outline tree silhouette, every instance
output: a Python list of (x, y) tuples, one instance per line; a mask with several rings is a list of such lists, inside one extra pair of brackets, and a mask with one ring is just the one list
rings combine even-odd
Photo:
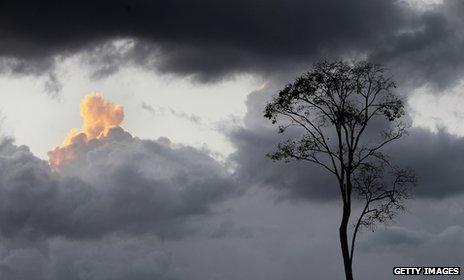
[[(386, 71), (382, 66), (364, 62), (350, 64), (342, 61), (329, 62), (323, 61), (314, 65), (313, 69), (282, 89), (266, 107), (264, 116), (278, 126), (278, 133), (284, 133), (289, 127), (297, 127), (302, 135), (297, 138), (292, 138), (279, 144), (276, 151), (268, 156), (274, 160), (299, 160), (319, 165), (337, 179), (342, 205), (342, 216), (339, 229), (339, 236), (346, 278), (348, 280), (353, 279), (352, 265), (357, 234), (363, 228), (374, 229), (376, 224), (389, 222), (399, 212), (404, 209), (404, 200), (410, 197), (410, 188), (415, 185), (416, 179), (412, 170), (398, 168), (390, 163), (389, 157), (381, 152), (384, 146), (402, 137), (406, 132), (405, 125), (401, 120), (404, 115), (404, 107), (401, 99), (392, 92), (396, 86), (393, 80), (385, 75)], [(354, 220), (353, 228), (349, 233), (348, 226), (352, 217), (352, 198), (360, 199), (362, 203), (362, 211)]]

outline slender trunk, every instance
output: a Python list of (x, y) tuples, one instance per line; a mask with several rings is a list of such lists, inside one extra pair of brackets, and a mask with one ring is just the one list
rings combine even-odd
[(352, 266), (350, 258), (350, 253), (347, 234), (347, 229), (349, 221), (351, 211), (350, 206), (346, 205), (346, 203), (344, 203), (343, 208), (343, 214), (339, 230), (339, 235), (342, 254), (343, 258), (346, 280), (353, 280)]

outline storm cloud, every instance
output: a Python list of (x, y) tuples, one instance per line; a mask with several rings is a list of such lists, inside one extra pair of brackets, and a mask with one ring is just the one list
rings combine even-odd
[[(301, 200), (322, 201), (337, 199), (339, 194), (335, 179), (326, 171), (317, 165), (293, 161), (288, 163), (282, 162), (272, 162), (265, 154), (274, 152), (278, 143), (294, 136), (299, 136), (298, 131), (279, 135), (276, 127), (263, 117), (265, 105), (278, 90), (276, 86), (271, 86), (270, 88), (253, 92), (248, 95), (247, 105), (248, 109), (244, 126), (230, 132), (228, 137), (238, 150), (229, 157), (238, 164), (238, 176), (244, 183), (279, 190), (280, 198)], [(442, 198), (462, 193), (464, 189), (460, 183), (464, 180), (464, 162), (462, 156), (464, 149), (464, 140), (460, 137), (454, 136), (442, 130), (435, 132), (415, 127), (409, 129), (408, 134), (385, 147), (385, 152), (393, 163), (403, 168), (414, 168), (419, 181), (418, 187), (414, 189), (414, 195), (419, 198)], [(377, 137), (376, 133), (366, 137)]]
[[(460, 50), (462, 45), (462, 19), (459, 15), (464, 8), (461, 2), (456, 0), (446, 0), (429, 10), (414, 9), (407, 1), (380, 0), (368, 1), (299, 1), (204, 1), (196, 2), (177, 0), (171, 1), (78, 1), (63, 3), (52, 1), (13, 1), (3, 2), (0, 11), (0, 33), (3, 39), (0, 45), (0, 55), (4, 58), (3, 69), (15, 73), (42, 73), (52, 69), (55, 64), (65, 57), (78, 53), (84, 53), (83, 61), (92, 64), (92, 75), (97, 78), (109, 75), (126, 65), (135, 65), (160, 72), (191, 76), (200, 81), (206, 82), (226, 78), (231, 74), (247, 72), (270, 75), (299, 71), (321, 57), (365, 58), (392, 66), (400, 74), (408, 73), (409, 81), (433, 81), (441, 86), (459, 76), (463, 62)], [(114, 45), (111, 40), (123, 39), (123, 43)]]
[(232, 178), (221, 165), (205, 153), (186, 147), (170, 148), (169, 143), (136, 139), (118, 139), (113, 132), (104, 142), (96, 143), (81, 151), (84, 155), (76, 159), (73, 173), (64, 171), (60, 173), (52, 172), (48, 163), (35, 157), (26, 146), (15, 146), (10, 139), (4, 139), (1, 144), (0, 215), (1, 219), (0, 232), (4, 237), (23, 236), (31, 239), (58, 236), (79, 239), (87, 239), (98, 238), (116, 232), (123, 232), (136, 234), (155, 233), (161, 238), (176, 239), (190, 233), (194, 229), (189, 226), (189, 219), (212, 214), (211, 206), (236, 193), (237, 189)]

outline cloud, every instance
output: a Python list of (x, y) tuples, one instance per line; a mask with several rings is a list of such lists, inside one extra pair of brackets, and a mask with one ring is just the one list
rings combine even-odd
[[(112, 234), (99, 239), (80, 240), (58, 237), (49, 238), (46, 242), (31, 243), (2, 238), (0, 249), (0, 274), (2, 278), (24, 280), (95, 279), (142, 280), (155, 278), (175, 280), (188, 279), (192, 280), (211, 279), (267, 279), (272, 280), (289, 279), (302, 280), (311, 275), (326, 279), (338, 279), (344, 276), (337, 239), (339, 216), (337, 202), (317, 203), (275, 203), (269, 198), (270, 192), (261, 189), (244, 196), (237, 197), (221, 204), (228, 210), (220, 215), (210, 217), (202, 223), (202, 228), (208, 235), (172, 240), (161, 240), (152, 234)], [(462, 259), (462, 228), (449, 221), (438, 226), (425, 216), (439, 212), (435, 207), (442, 207), (452, 211), (449, 206), (457, 203), (462, 205), (462, 196), (447, 199), (446, 203), (432, 203), (421, 200), (393, 226), (385, 229), (381, 227), (374, 233), (367, 231), (360, 234), (355, 260), (356, 277), (369, 280), (373, 275), (382, 280), (391, 279), (391, 268), (396, 265), (454, 265)], [(441, 211), (442, 217), (450, 217), (449, 213)], [(462, 212), (454, 215), (461, 218)], [(421, 218), (424, 223), (417, 223)]]
[(89, 94), (81, 102), (82, 128), (73, 130), (61, 146), (52, 150), (51, 164), (56, 152), (71, 153), (72, 157), (65, 157), (60, 165), (54, 166), (32, 154), (27, 146), (16, 146), (12, 138), (1, 138), (0, 146), (0, 278), (24, 280), (83, 279), (127, 279), (142, 280), (155, 278), (168, 280), (183, 279), (171, 265), (171, 255), (164, 244), (202, 235), (217, 239), (233, 236), (240, 238), (246, 238), (251, 235), (247, 228), (230, 220), (220, 218), (223, 211), (221, 204), (242, 192), (231, 172), (209, 155), (208, 151), (175, 144), (163, 137), (157, 140), (144, 140), (134, 137), (119, 126), (123, 120), (123, 108), (106, 100), (99, 94)]
[(399, 248), (406, 247), (409, 249), (413, 249), (427, 242), (431, 238), (431, 234), (424, 231), (412, 230), (402, 227), (392, 226), (379, 231), (377, 234), (371, 234), (367, 235), (365, 239), (360, 245), (361, 250), (371, 251), (375, 251), (377, 246), (394, 247)]
[[(66, 137), (62, 145), (56, 147), (52, 150), (48, 152), (49, 159), (51, 167), (55, 169), (59, 169), (69, 161), (72, 161), (77, 155), (75, 149), (76, 146), (87, 145), (88, 142), (94, 140), (104, 139), (108, 136), (110, 128), (119, 127), (123, 121), (124, 117), (123, 107), (120, 105), (111, 103), (105, 99), (98, 93), (92, 93), (85, 96), (80, 105), (80, 113), (83, 120), (82, 129), (72, 129)], [(127, 138), (133, 138), (128, 132), (121, 133)]]
[(114, 232), (147, 233), (155, 233), (164, 238), (179, 238), (192, 231), (188, 219), (210, 214), (212, 205), (227, 198), (237, 190), (231, 177), (220, 164), (203, 152), (189, 147), (172, 147), (161, 141), (142, 140), (135, 138), (118, 138), (124, 132), (118, 127), (109, 132), (107, 140), (83, 145), (78, 152), (83, 153), (59, 173), (52, 172), (46, 162), (37, 158), (24, 146), (17, 147), (8, 139), (3, 140), (0, 149), (1, 178), (0, 183), (1, 204), (0, 209), (0, 233), (7, 237), (24, 235), (29, 238), (38, 238), (50, 236), (61, 236), (78, 239), (98, 238)]
[(182, 119), (184, 119), (194, 124), (198, 125), (202, 124), (202, 120), (198, 115), (185, 113), (186, 112), (176, 110), (170, 107), (166, 108), (160, 107), (156, 109), (152, 106), (142, 101), (141, 108), (151, 114), (152, 116), (163, 115), (167, 112), (176, 117)]
[(446, 88), (453, 85), (460, 79), (463, 74), (463, 68), (464, 58), (458, 48), (464, 44), (462, 30), (464, 22), (461, 15), (464, 10), (464, 6), (462, 2), (457, 0), (445, 0), (442, 4), (434, 6), (433, 10), (426, 11), (419, 16), (419, 20), (413, 25), (398, 31), (394, 37), (390, 38), (389, 42), (373, 51), (370, 58), (375, 61), (386, 62), (397, 74), (397, 79), (415, 86), (425, 83), (442, 88)]
[(60, 239), (55, 239), (50, 242), (50, 259), (48, 264), (50, 271), (47, 279), (95, 279), (116, 279), (120, 280), (133, 279), (137, 280), (160, 279), (174, 279), (169, 276), (171, 272), (171, 257), (169, 253), (159, 248), (161, 243), (155, 238), (149, 236), (140, 238), (128, 237), (129, 238), (114, 237), (106, 238), (98, 242), (90, 241), (75, 243)]
[(402, 140), (391, 146), (386, 148), (386, 152), (401, 165), (414, 168), (418, 176), (418, 186), (414, 191), (417, 196), (436, 198), (441, 198), (458, 194), (463, 192), (464, 188), (459, 184), (464, 178), (464, 164), (463, 159), (458, 155), (464, 150), (464, 139), (449, 134), (443, 131), (435, 133), (420, 128), (410, 129), (409, 134)]
[(365, 1), (359, 0), (346, 2), (314, 0), (310, 1), (295, 0), (283, 2), (274, 0), (264, 3), (260, 1), (204, 1), (194, 4), (187, 0), (165, 1), (134, 1), (128, 2), (99, 0), (101, 1), (75, 1), (64, 5), (51, 1), (43, 1), (39, 4), (32, 1), (9, 2), (2, 5), (0, 31), (4, 38), (0, 46), (0, 55), (9, 60), (7, 68), (16, 73), (42, 73), (55, 65), (57, 60), (76, 54), (81, 54), (83, 62), (93, 65), (92, 76), (97, 79), (111, 74), (123, 66), (134, 65), (160, 72), (192, 77), (201, 82), (215, 81), (237, 73), (248, 72), (268, 75), (299, 71), (321, 57), (366, 58), (389, 65), (399, 73), (408, 73), (408, 80), (431, 81), (443, 84), (460, 74), (463, 60), (458, 46), (462, 45), (462, 19), (459, 15), (463, 8), (458, 0), (449, 0), (425, 10), (419, 10), (399, 1)]
[(442, 130), (456, 136), (463, 137), (464, 135), (464, 124), (461, 122), (464, 117), (464, 96), (462, 96), (462, 92), (464, 84), (462, 79), (455, 87), (447, 89), (439, 94), (432, 88), (428, 87), (423, 87), (416, 90), (408, 97), (408, 105), (410, 113), (414, 126), (428, 129), (433, 132), (437, 133)]
[(437, 266), (447, 264), (451, 266), (459, 264), (464, 260), (464, 255), (457, 249), (464, 245), (464, 239), (462, 238), (464, 231), (463, 225), (450, 225), (435, 233), (430, 233), (424, 230), (413, 230), (402, 227), (391, 227), (381, 230), (375, 234), (369, 235), (360, 243), (360, 249), (366, 252), (374, 254), (378, 251), (389, 254), (397, 255), (410, 260), (408, 265), (427, 266)]
[(91, 280), (110, 279), (124, 280), (129, 279), (139, 280), (152, 279), (178, 279), (170, 276), (172, 272), (170, 267), (171, 257), (169, 253), (160, 248), (160, 241), (152, 236), (145, 236), (141, 238), (113, 236), (106, 237), (101, 240), (73, 241), (61, 238), (53, 238), (38, 246), (29, 246), (22, 248), (14, 248), (4, 245), (0, 246), (0, 278), (15, 280), (51, 280), (68, 279), (72, 280), (87, 279)]
[[(245, 126), (229, 133), (230, 140), (237, 150), (229, 158), (237, 164), (237, 174), (244, 184), (256, 185), (278, 190), (281, 198), (289, 198), (295, 200), (303, 200), (320, 201), (336, 199), (339, 195), (335, 179), (323, 169), (315, 165), (302, 162), (273, 162), (264, 155), (275, 150), (277, 144), (293, 134), (279, 135), (276, 127), (272, 125), (262, 116), (265, 104), (272, 94), (278, 90), (274, 85), (268, 89), (254, 92), (248, 96), (247, 105), (248, 110), (245, 119)], [(386, 147), (385, 152), (391, 157), (391, 161), (400, 166), (414, 169), (418, 177), (418, 186), (414, 190), (414, 196), (424, 198), (442, 198), (455, 195), (464, 191), (460, 183), (464, 178), (464, 163), (461, 156), (464, 145), (464, 139), (442, 132), (435, 133), (419, 128), (411, 128), (408, 135)], [(374, 137), (368, 133), (366, 137)]]
[[(24, 146), (15, 146), (11, 140), (4, 140), (0, 146), (0, 277), (13, 280), (106, 279), (130, 280), (161, 279), (165, 280), (199, 279), (306, 279), (309, 274), (330, 279), (339, 278), (343, 275), (337, 240), (338, 208), (335, 200), (324, 203), (274, 203), (271, 198), (276, 193), (265, 189), (251, 190), (245, 195), (226, 200), (234, 194), (234, 186), (221, 166), (202, 152), (188, 147), (177, 147), (165, 140), (160, 141), (120, 138), (110, 136), (85, 152), (86, 156), (74, 164), (84, 166), (72, 177), (62, 173), (51, 172), (47, 162), (38, 159)], [(391, 279), (391, 267), (413, 263), (453, 265), (456, 260), (463, 259), (459, 244), (463, 229), (449, 225), (462, 225), (462, 196), (454, 196), (439, 204), (420, 199), (390, 232), (362, 233), (356, 262), (357, 276), (363, 279), (375, 274), (381, 279)], [(438, 222), (431, 225), (429, 216)], [(327, 270), (327, 263), (334, 265)], [(434, 229), (423, 230), (428, 226)]]

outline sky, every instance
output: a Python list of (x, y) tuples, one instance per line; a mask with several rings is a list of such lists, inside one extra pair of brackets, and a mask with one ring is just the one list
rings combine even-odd
[(17, 280), (139, 280), (344, 279), (337, 232), (340, 216), (340, 203), (333, 179), (317, 167), (300, 163), (271, 162), (266, 156), (283, 138), (263, 115), (264, 107), (278, 91), (321, 59), (364, 60), (385, 65), (398, 86), (394, 92), (404, 99), (409, 134), (385, 150), (397, 164), (414, 168), (419, 179), (413, 198), (407, 202), (407, 210), (392, 223), (360, 234), (354, 266), (355, 279), (392, 279), (393, 266), (453, 266), (464, 264), (464, 190), (464, 123), (464, 3), (459, 0), (333, 0), (143, 1), (139, 0), (95, 1), (2, 1), (0, 8), (0, 279)]

